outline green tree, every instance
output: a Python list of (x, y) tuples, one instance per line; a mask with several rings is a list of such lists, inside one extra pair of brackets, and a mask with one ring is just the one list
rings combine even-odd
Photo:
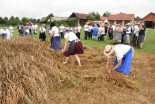
[(112, 13), (107, 11), (105, 12), (104, 12), (102, 16), (106, 17), (110, 17), (108, 16)]
[(91, 21), (100, 20), (100, 14), (98, 12), (94, 13), (96, 12), (91, 12), (90, 14), (89, 12), (88, 20), (93, 20)]
[(11, 16), (9, 20), (10, 21), (12, 21), (14, 18), (14, 16)]
[(11, 20), (10, 23), (11, 25), (15, 25), (19, 24), (20, 21), (17, 19), (15, 18)]
[(5, 23), (8, 24), (9, 24), (9, 20), (8, 17), (4, 17)]
[(20, 20), (19, 17), (17, 17), (11, 16), (9, 22), (11, 25), (15, 25), (19, 24)]
[(25, 17), (24, 18), (23, 16), (22, 20), (21, 20), (24, 25), (27, 24), (25, 23), (29, 21), (29, 19)]
[(0, 24), (4, 24), (5, 22), (5, 21), (1, 16), (0, 18)]
[(51, 22), (51, 17), (55, 17), (54, 16), (53, 13), (49, 14), (46, 18), (47, 23), (50, 18), (50, 24)]

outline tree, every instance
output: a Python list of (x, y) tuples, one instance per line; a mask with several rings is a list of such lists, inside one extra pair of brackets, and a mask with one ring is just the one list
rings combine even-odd
[(9, 24), (9, 20), (8, 17), (4, 17), (5, 23), (8, 24)]
[(11, 16), (9, 21), (11, 25), (15, 25), (19, 24), (20, 20), (19, 17), (17, 17)]
[(4, 24), (5, 22), (5, 21), (1, 16), (0, 18), (0, 24)]
[(21, 20), (24, 25), (27, 24), (25, 23), (29, 21), (29, 19), (25, 17), (24, 18), (23, 16), (22, 20)]
[(12, 21), (14, 18), (14, 16), (11, 16), (9, 20), (10, 21)]
[(10, 23), (11, 25), (15, 25), (19, 24), (20, 21), (17, 19), (15, 18), (11, 20)]
[(89, 12), (88, 20), (94, 20), (92, 21), (99, 20), (100, 20), (100, 14), (98, 12), (94, 13), (96, 12), (91, 12), (90, 14)]
[(53, 13), (49, 14), (46, 18), (46, 20), (47, 22), (49, 18), (50, 20), (50, 24), (51, 22), (51, 17), (54, 17)]
[(107, 11), (103, 13), (104, 18), (105, 17), (110, 17), (108, 16), (112, 13)]

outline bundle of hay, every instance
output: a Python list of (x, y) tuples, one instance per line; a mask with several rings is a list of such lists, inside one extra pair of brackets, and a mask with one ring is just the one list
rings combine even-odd
[(45, 44), (38, 41), (30, 38), (18, 37), (19, 38), (14, 38), (10, 40), (1, 40), (0, 43), (0, 94), (0, 103), (3, 104), (12, 104), (39, 103), (37, 104), (42, 103), (48, 104), (46, 103), (51, 103), (50, 99), (52, 92), (53, 91), (61, 87), (67, 82), (68, 82), (68, 78), (66, 74), (63, 73), (59, 70), (55, 61), (56, 55), (49, 50)]

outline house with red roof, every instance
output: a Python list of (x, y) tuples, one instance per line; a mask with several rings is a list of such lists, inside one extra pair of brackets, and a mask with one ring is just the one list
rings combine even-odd
[(120, 14), (113, 14), (109, 15), (108, 20), (109, 23), (112, 24), (120, 24), (120, 22), (123, 26), (124, 25), (128, 23), (129, 23), (133, 25), (134, 25), (134, 14), (118, 13)]
[(143, 18), (143, 22), (144, 22), (147, 28), (154, 28), (155, 30), (155, 13), (151, 13), (153, 12), (150, 13)]

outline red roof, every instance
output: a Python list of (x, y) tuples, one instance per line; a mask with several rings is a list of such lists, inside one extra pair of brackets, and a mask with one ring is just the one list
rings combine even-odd
[(143, 19), (149, 15), (152, 14), (155, 16), (155, 13), (152, 12), (150, 13), (144, 17), (143, 18)]
[(101, 16), (100, 19), (103, 21), (108, 20), (108, 17)]
[(133, 20), (134, 18), (134, 14), (130, 14), (122, 13), (118, 13), (120, 14), (115, 14), (109, 15), (108, 20)]

